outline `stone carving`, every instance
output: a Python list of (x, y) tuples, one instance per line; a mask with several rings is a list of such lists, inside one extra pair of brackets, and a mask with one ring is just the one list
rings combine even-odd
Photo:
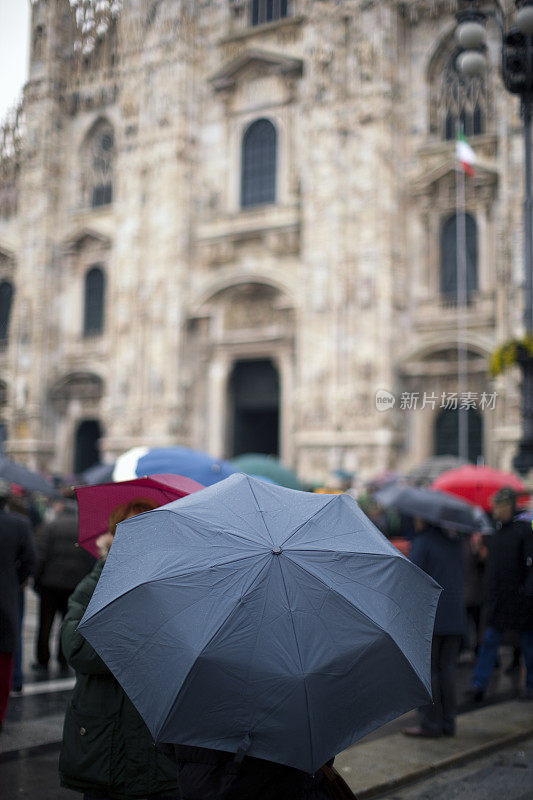
[(10, 111), (0, 130), (0, 218), (8, 219), (16, 213), (18, 202), (18, 182), (24, 142), (23, 134), (24, 124), (22, 104)]
[(226, 330), (232, 330), (267, 327), (283, 321), (283, 314), (274, 306), (274, 301), (278, 293), (273, 289), (263, 285), (249, 284), (228, 290), (224, 299), (224, 326)]
[(53, 403), (64, 403), (74, 399), (82, 401), (93, 400), (100, 400), (103, 395), (104, 389), (103, 381), (99, 376), (88, 373), (72, 373), (55, 384), (50, 391), (50, 398)]

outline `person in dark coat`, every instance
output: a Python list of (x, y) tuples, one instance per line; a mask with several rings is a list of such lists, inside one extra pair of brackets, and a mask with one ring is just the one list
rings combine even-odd
[(59, 763), (61, 785), (84, 794), (84, 800), (141, 800), (176, 800), (180, 797), (174, 765), (154, 747), (152, 737), (140, 715), (105, 664), (87, 641), (77, 630), (98, 582), (118, 522), (156, 507), (153, 501), (139, 499), (114, 510), (110, 519), (110, 533), (102, 536), (96, 541), (102, 555), (91, 572), (83, 579), (69, 599), (68, 610), (61, 628), (61, 639), (64, 654), (69, 664), (76, 672), (76, 683), (66, 714)]
[(412, 544), (410, 557), (413, 562), (438, 582), (443, 588), (437, 609), (432, 643), (431, 668), (433, 703), (419, 709), (420, 723), (416, 726), (405, 728), (402, 733), (409, 736), (428, 737), (455, 736), (456, 720), (456, 662), (466, 625), (466, 616), (464, 604), (464, 579), (463, 548), (459, 536), (454, 532), (430, 525), (419, 519), (414, 519), (416, 534)]
[[(37, 530), (37, 542), (39, 557), (39, 564), (35, 579), (35, 588), (40, 596), (40, 606), (39, 625), (36, 651), (37, 661), (32, 668), (45, 673), (48, 669), (50, 654), (49, 640), (54, 620), (58, 613), (63, 619), (67, 611), (68, 598), (82, 579), (93, 567), (95, 560), (88, 552), (77, 546), (78, 532), (77, 508), (74, 500), (62, 498), (54, 503), (54, 518)], [(61, 648), (61, 644), (58, 640), (57, 659), (63, 671), (68, 667)]]
[(515, 519), (517, 495), (511, 488), (503, 488), (495, 495), (493, 503), (493, 516), (497, 523), (497, 530), (489, 539), (489, 546), (486, 568), (486, 628), (472, 677), (469, 695), (475, 701), (482, 701), (497, 660), (498, 652), (504, 633), (508, 631), (519, 631), (522, 651), (526, 666), (526, 686), (524, 695), (525, 699), (533, 699), (533, 585), (533, 532), (530, 524)]
[(179, 786), (183, 800), (217, 800), (221, 797), (225, 800), (333, 800), (334, 796), (325, 774), (320, 770), (313, 776), (295, 768), (250, 756), (240, 757), (231, 753), (211, 749), (173, 744), (162, 744), (157, 747), (177, 765)]
[[(21, 487), (11, 484), (11, 494), (6, 506), (7, 510), (24, 516), (29, 522), (33, 533), (38, 525), (41, 523), (41, 516), (37, 507), (30, 494)], [(14, 657), (12, 692), (17, 693), (21, 693), (23, 688), (24, 680), (23, 657), (23, 627), (25, 608), (25, 590), (26, 586), (22, 585), (19, 590), (19, 632), (16, 651)]]
[(464, 599), (467, 617), (474, 630), (474, 641), (466, 644), (472, 644), (476, 655), (480, 646), (482, 637), (482, 611), (484, 595), (484, 582), (485, 564), (487, 556), (487, 547), (481, 534), (477, 532), (466, 537), (463, 542), (465, 573), (465, 590)]
[(37, 559), (30, 524), (24, 517), (6, 511), (5, 507), (9, 494), (9, 486), (0, 480), (0, 729), (2, 728), (7, 709), (12, 680), (14, 655), (17, 648), (19, 624), (19, 588), (34, 571)]

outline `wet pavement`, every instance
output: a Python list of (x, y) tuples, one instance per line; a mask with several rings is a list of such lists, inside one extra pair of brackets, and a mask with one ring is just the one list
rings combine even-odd
[(382, 800), (503, 800), (533, 800), (533, 738), (520, 744), (504, 748), (497, 753), (471, 762), (465, 766), (455, 768), (417, 783), (417, 785), (380, 796)]
[[(30, 799), (35, 800), (79, 800), (80, 794), (60, 788), (57, 769), (64, 714), (74, 683), (73, 673), (66, 675), (60, 673), (59, 667), (55, 662), (48, 674), (34, 673), (31, 668), (37, 624), (37, 597), (28, 589), (26, 616), (24, 630), (24, 652), (27, 682), (21, 695), (12, 696), (0, 740), (0, 800)], [(505, 675), (505, 669), (511, 661), (511, 648), (502, 648), (500, 669), (495, 673), (487, 694), (487, 700), (483, 706), (461, 703), (459, 712), (464, 713), (506, 701), (515, 696), (521, 677), (519, 673), (509, 676)], [(384, 726), (363, 740), (364, 744), (392, 736), (416, 718), (414, 712)], [(473, 663), (466, 663), (466, 653), (458, 669), (458, 696), (460, 701), (468, 687)], [(57, 636), (58, 624), (53, 635)], [(533, 719), (533, 703), (530, 711)]]

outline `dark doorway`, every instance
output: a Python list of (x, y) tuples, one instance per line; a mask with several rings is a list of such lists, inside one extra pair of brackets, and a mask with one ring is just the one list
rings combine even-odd
[[(445, 409), (438, 415), (435, 426), (435, 455), (448, 455), (459, 456), (459, 409)], [(473, 408), (469, 408), (467, 412), (468, 426), (468, 460), (474, 463), (483, 455), (483, 421), (479, 412)]]
[(231, 422), (229, 447), (230, 455), (235, 456), (245, 453), (261, 453), (278, 456), (279, 452), (279, 374), (271, 360), (236, 361), (229, 382), (229, 418)]
[(74, 470), (74, 474), (79, 474), (94, 465), (100, 462), (99, 440), (102, 435), (101, 427), (98, 420), (84, 420), (78, 426), (75, 437)]

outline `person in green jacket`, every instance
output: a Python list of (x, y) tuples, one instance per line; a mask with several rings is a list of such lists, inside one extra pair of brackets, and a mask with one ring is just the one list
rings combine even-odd
[(61, 644), (68, 663), (76, 672), (76, 684), (66, 713), (59, 764), (61, 785), (84, 794), (85, 800), (180, 800), (181, 796), (178, 786), (175, 766), (155, 747), (151, 736), (142, 718), (103, 661), (77, 629), (96, 587), (118, 522), (156, 507), (152, 500), (134, 500), (114, 510), (110, 517), (110, 533), (100, 537), (99, 545), (101, 557), (92, 570), (78, 585), (69, 599), (68, 610), (61, 628)]

